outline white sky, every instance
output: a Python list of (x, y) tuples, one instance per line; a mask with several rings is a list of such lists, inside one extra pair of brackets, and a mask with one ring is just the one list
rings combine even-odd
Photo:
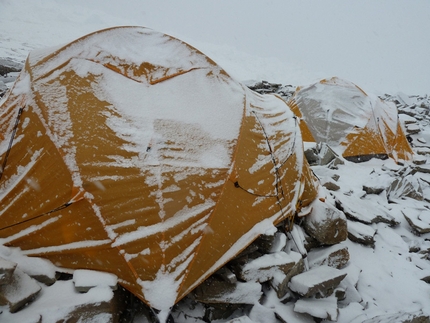
[(84, 34), (102, 28), (117, 25), (142, 25), (177, 37), (188, 42), (207, 54), (239, 80), (260, 79), (287, 84), (307, 84), (324, 77), (338, 76), (351, 81), (369, 91), (394, 93), (400, 91), (410, 94), (424, 94), (430, 92), (430, 0), (361, 0), (306, 0), (236, 0), (224, 1), (204, 0), (158, 1), (144, 0), (114, 1), (100, 0), (0, 0), (0, 11), (2, 15), (0, 22), (0, 57), (7, 55), (12, 48), (25, 58), (27, 49), (67, 42)]

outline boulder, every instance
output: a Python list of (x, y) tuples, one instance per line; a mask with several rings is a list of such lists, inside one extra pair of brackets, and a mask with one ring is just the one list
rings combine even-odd
[(359, 222), (353, 221), (348, 220), (348, 238), (352, 241), (364, 245), (373, 247), (375, 242), (374, 239), (376, 232), (374, 229), (369, 226)]
[(319, 151), (320, 165), (327, 165), (329, 164), (334, 160), (339, 157), (327, 144), (323, 143), (322, 143)]
[(347, 247), (340, 244), (338, 244), (333, 246), (320, 248), (311, 250), (308, 254), (308, 258), (309, 264), (311, 268), (316, 266), (325, 265), (339, 269), (340, 269), (346, 266), (350, 258), (349, 252)]
[[(205, 313), (203, 319), (204, 322), (211, 322), (215, 321), (228, 319), (234, 312), (240, 310), (242, 306), (241, 304), (216, 303), (215, 303), (213, 304), (207, 304), (205, 309)], [(249, 317), (245, 316), (241, 316), (240, 318), (235, 319), (227, 322), (244, 323), (254, 323)], [(158, 321), (153, 323), (158, 323)]]
[(413, 159), (413, 163), (416, 165), (425, 165), (427, 161), (427, 158), (423, 156), (415, 155), (414, 155)]
[(383, 205), (375, 203), (368, 203), (366, 202), (369, 197), (358, 198), (355, 196), (349, 196), (342, 194), (336, 194), (336, 205), (339, 209), (343, 211), (347, 218), (352, 220), (361, 222), (366, 224), (379, 223), (385, 223), (391, 226), (395, 226), (399, 224), (398, 223), (393, 216), (390, 215), (390, 211)]
[(376, 185), (363, 185), (363, 189), (366, 193), (367, 194), (375, 194), (377, 195), (383, 192), (383, 191), (388, 188), (382, 185), (374, 184)]
[(316, 143), (314, 143), (304, 142), (304, 153), (305, 157), (309, 164), (310, 165), (319, 165), (320, 163), (320, 158), (316, 147)]
[(17, 259), (18, 267), (28, 275), (33, 278), (42, 283), (49, 286), (55, 283), (56, 279), (56, 267), (48, 260), (43, 258), (35, 257), (18, 257)]
[(326, 298), (321, 299), (311, 298), (300, 299), (296, 302), (294, 307), (294, 311), (300, 313), (306, 313), (316, 318), (321, 319), (332, 321), (336, 321), (338, 316), (337, 298), (333, 294), (333, 296)]
[[(389, 201), (395, 203), (397, 199), (401, 199), (406, 197), (421, 201), (423, 200), (423, 194), (421, 186), (418, 180), (414, 176), (410, 174), (404, 177), (395, 179), (389, 188), (387, 192), (387, 196)], [(422, 166), (418, 166), (414, 169), (419, 170), (428, 165), (424, 165)]]
[(83, 270), (75, 270), (73, 274), (73, 280), (75, 288), (78, 292), (88, 292), (92, 288), (99, 286), (105, 286), (109, 287), (113, 290), (117, 290), (117, 276), (113, 274), (105, 272), (91, 270), (87, 270), (81, 269)]
[[(64, 304), (64, 318), (60, 322), (74, 323), (89, 322), (117, 323), (121, 321), (120, 318), (127, 319), (123, 314), (130, 305), (130, 298), (132, 297), (129, 292), (121, 288), (120, 288), (113, 292), (109, 288), (105, 286), (103, 287), (96, 287), (93, 291), (97, 294), (103, 293), (105, 296), (101, 297), (105, 300), (101, 300), (99, 296), (90, 297), (82, 304), (70, 307), (69, 304)], [(44, 313), (41, 321), (44, 322)]]
[(287, 236), (283, 233), (278, 231), (274, 234), (274, 238), (272, 242), (272, 244), (269, 250), (268, 251), (269, 253), (273, 253), (282, 251), (286, 245), (287, 241)]
[(339, 304), (344, 307), (352, 303), (358, 303), (362, 302), (362, 297), (358, 291), (357, 286), (361, 269), (356, 266), (350, 263), (348, 266), (341, 270), (342, 273), (346, 273), (348, 275), (339, 283), (338, 289), (342, 289), (345, 292), (344, 299), (339, 300)]
[(419, 125), (417, 124), (409, 124), (407, 125), (406, 126), (406, 132), (409, 134), (416, 134), (420, 132), (421, 130)]
[(261, 286), (259, 283), (251, 282), (242, 282), (230, 283), (223, 281), (211, 276), (194, 290), (194, 296), (197, 301), (207, 304), (216, 304), (220, 303), (225, 304), (253, 304), (259, 301), (262, 295)]
[(18, 268), (16, 268), (11, 279), (9, 283), (4, 285), (0, 285), (0, 305), (8, 305), (10, 313), (14, 313), (18, 311), (24, 306), (34, 300), (36, 296), (41, 290), (40, 285), (33, 279)]
[(220, 278), (220, 279), (229, 283), (233, 284), (237, 282), (237, 278), (236, 276), (228, 267), (224, 266), (214, 273), (214, 276)]
[(251, 320), (248, 316), (244, 315), (245, 316), (242, 316), (226, 321), (226, 323), (255, 323), (255, 321)]
[(394, 314), (388, 314), (378, 315), (369, 319), (365, 319), (365, 315), (360, 316), (352, 321), (351, 323), (394, 323), (392, 322), (399, 323), (430, 323), (430, 315), (425, 314), (421, 311), (411, 313), (407, 313), (403, 312)]
[(294, 303), (288, 303), (286, 304), (282, 304), (282, 306), (276, 306), (274, 310), (277, 318), (280, 322), (285, 323), (315, 323), (315, 321), (313, 317), (306, 313), (299, 313), (294, 311)]
[(330, 296), (341, 281), (345, 278), (347, 274), (343, 273), (336, 269), (325, 265), (321, 266), (312, 268), (308, 271), (295, 276), (291, 280), (289, 284), (289, 288), (293, 291), (304, 297), (309, 297), (316, 296), (317, 298), (321, 298)]
[(271, 308), (266, 307), (258, 303), (256, 303), (252, 308), (250, 312), (249, 313), (249, 318), (254, 322), (276, 323), (280, 322), (278, 321), (274, 312)]
[(9, 284), (13, 276), (13, 274), (17, 265), (16, 263), (6, 260), (0, 257), (0, 285), (2, 285)]
[(331, 191), (338, 191), (340, 188), (339, 184), (338, 186), (334, 181), (327, 180), (329, 181), (324, 182), (322, 185), (327, 189)]
[(323, 245), (331, 245), (339, 243), (343, 241), (347, 238), (347, 231), (346, 220), (344, 214), (333, 206), (318, 199), (317, 199), (311, 203), (312, 207), (312, 211), (310, 215), (304, 218), (303, 226), (307, 234), (315, 239)]
[(300, 257), (300, 260), (290, 269), (288, 273), (278, 272), (276, 273), (270, 283), (271, 283), (272, 288), (274, 289), (276, 293), (278, 298), (281, 299), (286, 296), (289, 291), (289, 289), (288, 285), (292, 277), (293, 277), (303, 272), (304, 272), (305, 268), (304, 261)]
[(430, 231), (430, 210), (426, 209), (410, 208), (406, 208), (402, 210), (401, 211), (410, 226), (419, 234), (429, 233)]
[(297, 262), (301, 259), (301, 255), (295, 252), (288, 254), (282, 251), (276, 253), (266, 254), (258, 258), (254, 259), (242, 266), (238, 273), (238, 278), (244, 281), (252, 281), (262, 283), (270, 280), (279, 272), (287, 274)]
[(415, 168), (416, 171), (419, 172), (429, 174), (430, 172), (430, 165), (428, 164), (424, 164), (426, 165), (417, 165)]

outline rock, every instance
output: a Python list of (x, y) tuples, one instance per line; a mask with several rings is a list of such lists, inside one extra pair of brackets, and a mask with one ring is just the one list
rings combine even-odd
[(419, 143), (426, 144), (427, 142), (424, 138), (420, 137), (418, 138), (417, 139), (417, 140)]
[(280, 232), (276, 232), (270, 249), (269, 248), (269, 253), (273, 253), (282, 251), (284, 248), (287, 242), (287, 237), (284, 233)]
[(390, 215), (389, 210), (385, 206), (375, 203), (365, 203), (368, 197), (364, 197), (360, 199), (354, 196), (349, 196), (342, 194), (336, 194), (336, 205), (339, 209), (343, 211), (347, 218), (352, 220), (361, 222), (366, 224), (379, 223), (386, 223), (391, 226), (395, 226), (399, 224), (398, 223), (393, 216)]
[(321, 147), (319, 153), (320, 160), (319, 164), (322, 165), (327, 165), (334, 160), (339, 157), (327, 144), (323, 143), (322, 142)]
[(365, 319), (365, 315), (360, 316), (352, 321), (351, 323), (394, 323), (392, 322), (399, 323), (430, 323), (430, 316), (425, 314), (420, 311), (417, 312), (409, 313), (405, 313), (389, 314), (379, 315), (369, 319)]
[(416, 171), (423, 173), (428, 173), (426, 174), (430, 173), (430, 165), (428, 164), (424, 165), (417, 165), (415, 168)]
[(401, 210), (402, 213), (409, 224), (418, 234), (430, 233), (430, 210), (426, 209), (410, 208), (405, 209)]
[[(247, 316), (242, 316), (226, 321), (226, 323), (254, 323), (256, 322), (252, 320)], [(209, 322), (211, 321), (210, 319)]]
[(12, 60), (4, 58), (0, 58), (0, 76), (5, 76), (9, 73), (16, 72), (20, 72), (23, 66), (21, 63), (18, 63)]
[[(423, 195), (421, 186), (417, 179), (412, 175), (408, 175), (400, 179), (395, 179), (389, 188), (387, 192), (387, 196), (389, 201), (395, 203), (396, 199), (401, 199), (407, 197), (420, 201), (424, 200), (423, 199)], [(415, 170), (423, 169), (423, 167), (428, 165), (421, 166), (417, 166)]]
[(331, 245), (339, 243), (343, 241), (347, 238), (347, 231), (346, 220), (344, 214), (333, 206), (328, 203), (323, 202), (317, 199), (311, 203), (312, 207), (312, 211), (310, 215), (304, 218), (303, 226), (307, 234), (314, 238), (322, 244), (325, 245)]
[(348, 220), (348, 237), (351, 241), (362, 244), (367, 246), (371, 246), (373, 247), (375, 242), (374, 239), (376, 232), (374, 229), (369, 226), (359, 222), (353, 221)]
[[(106, 290), (104, 295), (109, 295), (109, 292), (113, 294), (109, 296), (103, 296), (105, 300), (101, 301), (96, 297), (90, 298), (83, 304), (76, 306), (70, 311), (68, 304), (64, 304), (64, 311), (66, 313), (63, 321), (68, 323), (91, 322), (116, 323), (120, 321), (120, 316), (130, 304), (129, 298), (130, 296), (128, 291), (126, 291), (122, 288), (118, 289), (114, 292), (113, 292), (105, 286), (103, 287), (97, 287), (91, 291), (98, 289), (97, 293), (102, 293), (104, 288)], [(41, 322), (45, 322), (43, 314)]]
[(345, 300), (346, 296), (346, 290), (340, 286), (336, 288), (334, 294), (338, 302)]
[(278, 323), (278, 321), (276, 318), (275, 314), (272, 309), (270, 309), (258, 303), (256, 303), (252, 308), (249, 314), (249, 318), (254, 322), (276, 323)]
[(99, 286), (105, 286), (109, 287), (113, 290), (117, 290), (117, 276), (113, 274), (105, 272), (90, 270), (85, 270), (75, 270), (73, 276), (73, 280), (75, 288), (78, 292), (88, 292), (92, 288)]
[(340, 188), (341, 187), (334, 182), (332, 181), (327, 181), (322, 185), (326, 188), (331, 191), (338, 191)]
[(420, 279), (428, 284), (430, 284), (430, 273), (428, 273), (423, 277)]
[(308, 271), (295, 276), (290, 280), (289, 288), (293, 291), (304, 297), (316, 296), (317, 298), (330, 296), (341, 281), (345, 278), (347, 274), (343, 273), (336, 269), (325, 265), (321, 266), (312, 268)]
[(259, 251), (263, 253), (269, 253), (271, 249), (275, 239), (275, 235), (260, 235), (253, 243), (253, 245), (257, 246)]
[(55, 283), (56, 279), (56, 267), (48, 260), (43, 258), (35, 257), (20, 257), (17, 259), (18, 267), (28, 275), (33, 278), (42, 283), (49, 286)]
[(319, 165), (320, 163), (320, 158), (316, 147), (316, 143), (311, 143), (305, 142), (304, 145), (304, 153), (305, 157), (309, 164), (310, 165)]
[(328, 247), (324, 247), (317, 249), (311, 250), (308, 254), (308, 260), (311, 268), (316, 266), (325, 265), (339, 269), (340, 269), (346, 266), (349, 260), (350, 256), (347, 247), (340, 244)]
[(278, 252), (271, 254), (266, 254), (245, 264), (241, 269), (238, 274), (238, 278), (245, 281), (252, 281), (262, 283), (271, 280), (277, 272), (281, 272), (287, 274), (297, 262), (301, 259), (301, 255), (295, 252), (288, 254), (284, 252)]
[(388, 189), (384, 186), (374, 185), (373, 186), (363, 185), (363, 189), (366, 193), (367, 194), (374, 194), (378, 195), (384, 191), (386, 189)]
[(333, 296), (326, 298), (320, 299), (310, 298), (304, 299), (300, 299), (296, 302), (294, 307), (294, 311), (300, 313), (306, 313), (316, 318), (329, 320), (330, 321), (336, 321), (338, 316), (337, 298), (333, 294)]
[(294, 311), (294, 305), (296, 305), (292, 303), (288, 303), (286, 304), (282, 304), (282, 306), (279, 306), (275, 307), (274, 311), (277, 318), (279, 320), (283, 323), (315, 323), (315, 320), (309, 314), (303, 313), (299, 313)]
[(345, 291), (345, 298), (339, 301), (339, 305), (346, 306), (354, 302), (358, 303), (362, 302), (362, 298), (360, 294), (357, 289), (357, 286), (361, 269), (354, 265), (350, 264), (341, 270), (342, 273), (346, 273), (347, 275), (344, 280), (341, 281), (338, 287), (339, 288)]
[(227, 282), (233, 284), (237, 282), (237, 278), (236, 276), (228, 267), (224, 266), (214, 273), (214, 276), (221, 278), (222, 280)]
[(430, 148), (428, 147), (418, 147), (420, 148), (416, 148), (416, 153), (420, 155), (426, 155), (430, 154)]
[(13, 276), (14, 271), (17, 265), (16, 263), (6, 260), (0, 257), (0, 285), (9, 284)]
[[(205, 322), (211, 322), (215, 321), (228, 319), (234, 312), (241, 309), (241, 304), (215, 303), (217, 304), (210, 304), (206, 305), (206, 308), (203, 320)], [(249, 317), (245, 316), (228, 321), (228, 322), (243, 323), (254, 323)]]
[(4, 285), (0, 285), (0, 305), (8, 305), (10, 313), (15, 313), (28, 303), (32, 301), (36, 296), (40, 292), (41, 288), (36, 281), (22, 271), (18, 267), (14, 271), (11, 281), (7, 284)]
[(289, 289), (288, 285), (292, 277), (293, 277), (305, 271), (305, 267), (303, 259), (300, 259), (290, 270), (288, 273), (278, 272), (276, 273), (271, 281), (271, 285), (276, 292), (277, 295), (279, 299), (281, 299), (286, 296), (289, 291)]
[(423, 156), (415, 155), (414, 155), (413, 159), (413, 163), (416, 165), (422, 165), (426, 164), (427, 160), (427, 158)]
[(409, 134), (416, 134), (420, 132), (421, 131), (419, 125), (417, 124), (409, 124), (407, 125), (406, 126), (406, 132)]
[(207, 304), (215, 304), (219, 303), (228, 304), (253, 304), (258, 301), (262, 295), (261, 286), (259, 283), (251, 282), (237, 282), (233, 284), (223, 281), (218, 280), (212, 276), (196, 288), (194, 292), (194, 296), (197, 301)]

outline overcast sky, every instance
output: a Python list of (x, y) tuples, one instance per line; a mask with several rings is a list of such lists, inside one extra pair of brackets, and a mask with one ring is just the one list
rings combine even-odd
[(53, 45), (60, 42), (67, 42), (88, 32), (115, 25), (142, 25), (177, 37), (190, 43), (207, 54), (239, 79), (256, 79), (264, 77), (271, 81), (285, 83), (307, 83), (319, 78), (337, 76), (345, 78), (368, 90), (384, 92), (402, 91), (409, 94), (430, 93), (430, 1), (426, 0), (305, 0), (232, 0), (226, 1), (204, 0), (158, 1), (142, 0), (116, 1), (100, 0), (0, 0), (0, 11), (6, 12), (0, 23), (0, 47), (5, 46), (5, 37), (19, 38), (29, 46)]

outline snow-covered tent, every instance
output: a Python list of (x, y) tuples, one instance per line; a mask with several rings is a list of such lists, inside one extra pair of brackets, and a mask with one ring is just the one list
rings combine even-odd
[(413, 153), (399, 122), (396, 105), (384, 102), (376, 96), (369, 95), (353, 83), (334, 77), (305, 87), (298, 88), (288, 103), (295, 114), (304, 120), (300, 124), (304, 141), (326, 143), (340, 155), (352, 161), (364, 161), (374, 157), (381, 158), (386, 158), (390, 157), (396, 160), (411, 160)]
[(300, 207), (309, 204), (316, 195), (315, 181), (304, 158), (300, 129), (294, 115), (279, 97), (256, 94), (231, 78), (225, 71), (196, 49), (177, 39), (142, 27), (117, 27), (93, 33), (64, 46), (30, 53), (24, 68), (6, 101), (0, 108), (0, 153), (2, 168), (0, 183), (0, 242), (21, 248), (26, 255), (47, 257), (58, 266), (108, 271), (117, 275), (122, 285), (154, 308), (166, 310), (275, 224), (291, 221)]

